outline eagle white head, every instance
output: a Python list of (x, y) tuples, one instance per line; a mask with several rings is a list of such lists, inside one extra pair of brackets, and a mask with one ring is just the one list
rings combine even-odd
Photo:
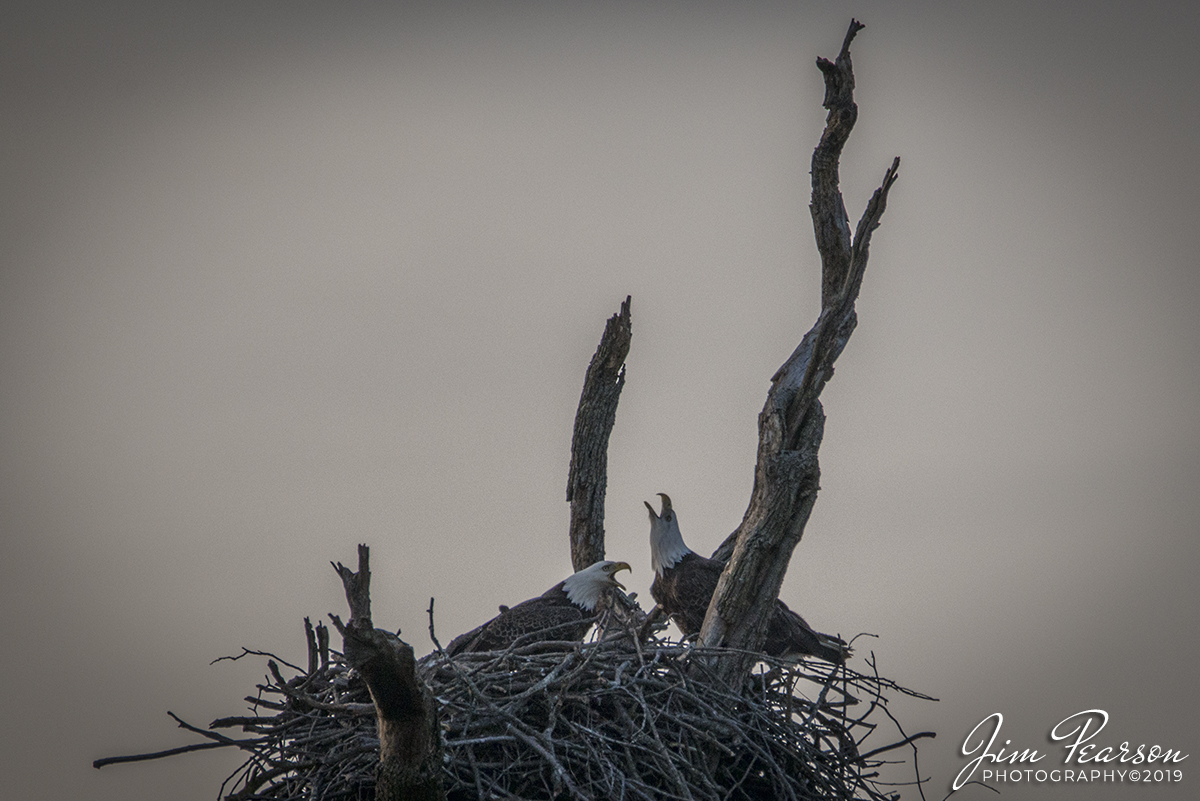
[(631, 570), (631, 566), (624, 562), (602, 560), (594, 563), (588, 567), (575, 573), (563, 581), (563, 589), (571, 602), (590, 612), (594, 612), (604, 591), (611, 587), (625, 588), (614, 576), (620, 570)]
[(661, 577), (664, 570), (671, 568), (686, 555), (692, 552), (685, 544), (682, 538), (676, 513), (672, 509), (670, 497), (664, 493), (657, 493), (662, 500), (662, 514), (657, 514), (649, 502), (644, 502), (649, 512), (650, 522), (650, 538), (652, 567), (656, 575)]

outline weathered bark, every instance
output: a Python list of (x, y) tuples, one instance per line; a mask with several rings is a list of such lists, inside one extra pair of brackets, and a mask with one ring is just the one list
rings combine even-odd
[(393, 634), (373, 627), (370, 610), (369, 548), (365, 545), (358, 545), (359, 568), (357, 573), (337, 562), (334, 566), (343, 582), (351, 613), (350, 621), (345, 624), (335, 615), (329, 616), (343, 637), (343, 652), (348, 663), (362, 674), (375, 705), (380, 743), (380, 758), (375, 795), (378, 801), (445, 801), (441, 775), (442, 747), (436, 706), (431, 692), (415, 671), (416, 661), (412, 647)]
[(624, 362), (631, 345), (631, 298), (627, 297), (618, 313), (608, 320), (599, 345), (588, 367), (575, 420), (566, 500), (570, 503), (570, 538), (573, 570), (579, 571), (605, 558), (604, 535), (604, 507), (607, 479), (607, 449), (621, 391), (625, 381)]
[(729, 683), (746, 676), (763, 644), (770, 609), (777, 598), (794, 548), (799, 543), (819, 490), (819, 450), (826, 418), (818, 396), (833, 373), (833, 367), (856, 325), (855, 303), (867, 263), (869, 240), (884, 211), (887, 195), (897, 176), (899, 158), (895, 159), (867, 206), (852, 239), (847, 215), (838, 184), (839, 156), (857, 118), (850, 45), (862, 25), (853, 19), (836, 61), (816, 60), (825, 80), (826, 127), (812, 158), (812, 199), (810, 207), (816, 240), (822, 261), (822, 309), (816, 322), (775, 375), (759, 420), (760, 434), (753, 492), (742, 523), (714, 553), (712, 558), (727, 562), (711, 602), (699, 638), (699, 644), (737, 649), (715, 660), (716, 674)]

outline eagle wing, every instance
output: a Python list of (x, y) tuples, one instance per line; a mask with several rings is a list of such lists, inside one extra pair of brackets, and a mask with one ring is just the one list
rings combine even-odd
[[(651, 588), (652, 595), (661, 608), (678, 626), (687, 639), (698, 635), (724, 565), (690, 552), (674, 566), (663, 571), (663, 575), (655, 578)], [(788, 608), (786, 604), (777, 600), (773, 609), (763, 650), (769, 655), (785, 659), (796, 659), (801, 656), (810, 655), (835, 663), (842, 663), (851, 651), (846, 643), (839, 638), (817, 632), (799, 615)]]
[(764, 650), (767, 654), (785, 659), (794, 659), (800, 656), (809, 655), (834, 663), (842, 663), (851, 652), (846, 642), (837, 637), (817, 632), (798, 614), (788, 608), (784, 602), (777, 600), (768, 627)]

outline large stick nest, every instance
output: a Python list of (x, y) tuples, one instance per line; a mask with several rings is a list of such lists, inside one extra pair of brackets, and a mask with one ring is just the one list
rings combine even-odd
[[(610, 627), (605, 639), (589, 642), (540, 642), (493, 652), (447, 656), (440, 648), (419, 661), (418, 671), (437, 697), (444, 738), (444, 782), (449, 799), (880, 799), (897, 798), (879, 778), (880, 755), (930, 734), (904, 735), (881, 746), (867, 740), (876, 729), (880, 711), (895, 723), (886, 708), (888, 692), (927, 698), (883, 678), (812, 660), (791, 666), (765, 657), (742, 692), (732, 691), (710, 677), (704, 666), (708, 652), (652, 634), (641, 643), (631, 628), (616, 634)], [(220, 792), (228, 799), (373, 799), (379, 745), (373, 705), (363, 680), (336, 652), (313, 653), (310, 627), (310, 671), (289, 665), (296, 675), (286, 679), (274, 657), (257, 696), (248, 697), (254, 715), (218, 719), (206, 730), (179, 723), (213, 741), (248, 750), (250, 758), (227, 779)], [(212, 730), (236, 727), (256, 736), (231, 739)]]

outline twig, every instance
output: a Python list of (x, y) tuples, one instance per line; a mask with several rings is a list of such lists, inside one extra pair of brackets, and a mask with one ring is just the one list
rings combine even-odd
[(303, 672), (303, 669), (269, 652), (254, 650), (243, 647), (242, 653), (236, 656), (224, 656), (214, 659), (210, 664), (215, 664), (222, 661), (237, 661), (247, 656), (255, 656), (268, 657), (277, 661), (298, 672)]
[(229, 742), (203, 742), (151, 753), (125, 756), (110, 757), (98, 759), (93, 762), (93, 767), (98, 769), (110, 765), (124, 763), (157, 759), (195, 751), (231, 746), (236, 744)]
[(429, 635), (438, 652), (442, 652), (443, 649), (435, 634), (434, 621), (434, 597), (431, 597), (429, 606), (427, 611), (429, 620)]

